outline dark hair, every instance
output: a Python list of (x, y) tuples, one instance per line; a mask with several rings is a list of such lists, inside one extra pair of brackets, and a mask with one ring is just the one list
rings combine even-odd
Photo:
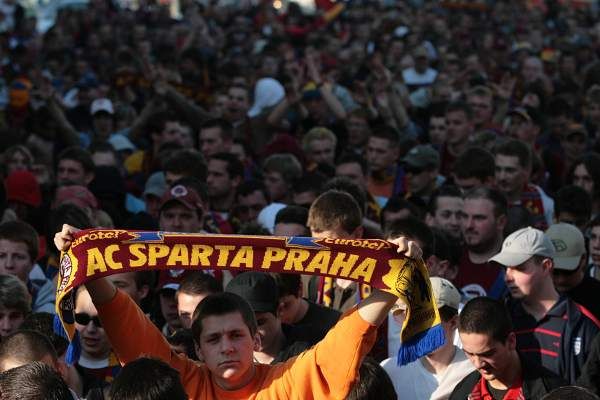
[(467, 192), (464, 197), (465, 200), (474, 199), (486, 199), (493, 203), (494, 209), (494, 214), (496, 218), (502, 215), (507, 215), (508, 209), (508, 202), (505, 196), (501, 192), (496, 189), (485, 187), (478, 187)]
[(389, 376), (383, 368), (374, 359), (366, 357), (363, 361), (359, 370), (359, 378), (354, 385), (346, 399), (349, 400), (396, 400), (397, 396), (392, 382)]
[(179, 288), (177, 292), (195, 295), (211, 294), (223, 292), (223, 284), (211, 275), (203, 272), (194, 272), (182, 278)]
[(388, 125), (377, 125), (372, 128), (369, 137), (377, 138), (382, 139), (388, 140), (390, 143), (390, 147), (398, 147), (400, 144), (400, 133), (394, 128)]
[(533, 161), (533, 155), (530, 147), (525, 143), (519, 140), (511, 139), (497, 145), (495, 149), (495, 154), (518, 158), (519, 165), (523, 168), (531, 168)]
[(384, 238), (388, 240), (397, 238), (401, 236), (405, 236), (413, 240), (421, 242), (423, 254), (423, 259), (427, 259), (433, 253), (434, 245), (434, 236), (431, 228), (422, 221), (412, 216), (399, 220), (391, 221), (393, 222), (385, 227), (384, 234)]
[(471, 106), (470, 108), (469, 104), (463, 101), (456, 101), (449, 103), (446, 107), (445, 111), (446, 115), (452, 112), (463, 112), (469, 121), (470, 120), (471, 120), (473, 116), (473, 112)]
[(39, 249), (38, 235), (36, 231), (32, 226), (25, 222), (20, 220), (8, 221), (0, 224), (0, 238), (8, 241), (24, 243), (26, 245), (28, 254), (31, 262), (33, 264), (37, 258)]
[(271, 236), (271, 232), (266, 228), (262, 225), (256, 221), (250, 221), (242, 224), (238, 230), (237, 234), (243, 235), (260, 236)]
[(433, 215), (434, 215), (436, 211), (438, 206), (437, 202), (438, 198), (443, 197), (453, 197), (462, 199), (463, 195), (460, 189), (453, 185), (443, 185), (433, 192), (430, 198), (428, 205), (428, 212)]
[(168, 342), (171, 346), (182, 346), (185, 351), (184, 355), (185, 354), (187, 358), (198, 361), (198, 357), (195, 350), (194, 341), (192, 333), (190, 329), (182, 329), (177, 330), (172, 334), (166, 338)]
[(61, 357), (67, 349), (69, 343), (66, 338), (54, 332), (54, 314), (43, 312), (38, 312), (29, 314), (21, 325), (19, 329), (25, 331), (35, 331), (41, 333), (49, 339), (58, 357)]
[(458, 310), (455, 308), (445, 305), (438, 309), (440, 316), (440, 317), (443, 322), (447, 322), (451, 320), (454, 317), (458, 315)]
[(194, 177), (202, 181), (206, 181), (207, 171), (207, 167), (205, 159), (200, 152), (194, 149), (179, 149), (172, 152), (162, 164), (163, 171), (181, 175)]
[(423, 219), (423, 212), (419, 206), (405, 199), (398, 196), (393, 196), (388, 199), (386, 204), (381, 211), (381, 225), (384, 230), (385, 228), (385, 212), (397, 212), (405, 209), (409, 210), (411, 216), (413, 216), (419, 219)]
[(200, 126), (200, 130), (212, 128), (220, 128), (222, 138), (229, 139), (233, 138), (233, 125), (228, 121), (223, 118), (212, 118), (214, 119), (209, 119), (204, 122)]
[(30, 330), (19, 330), (3, 338), (0, 344), (0, 362), (10, 359), (17, 361), (23, 364), (42, 360), (45, 356), (50, 356), (53, 361), (57, 361), (58, 357), (56, 351), (48, 337), (38, 331)]
[(363, 174), (366, 175), (368, 171), (368, 165), (366, 159), (361, 155), (354, 153), (348, 152), (342, 154), (338, 159), (336, 163), (336, 167), (340, 165), (345, 164), (355, 163), (359, 165)]
[(72, 160), (80, 163), (86, 173), (93, 173), (95, 170), (95, 165), (92, 158), (90, 152), (78, 146), (73, 146), (64, 149), (58, 156), (57, 163), (64, 159)]
[(513, 329), (511, 319), (505, 306), (501, 301), (485, 297), (478, 297), (469, 301), (462, 310), (459, 316), (459, 321), (458, 330), (462, 333), (467, 333), (484, 334), (501, 343), (505, 343), (509, 335)]
[(304, 226), (306, 226), (308, 218), (308, 210), (304, 207), (292, 205), (284, 207), (276, 213), (274, 225), (281, 223), (292, 223)]
[(365, 190), (356, 183), (347, 177), (342, 176), (338, 176), (331, 179), (327, 182), (323, 188), (323, 191), (334, 190), (345, 192), (351, 195), (358, 205), (361, 212), (361, 216), (363, 215), (366, 209), (367, 203), (367, 194)]
[(314, 171), (315, 172), (306, 172), (298, 179), (294, 180), (293, 185), (293, 192), (297, 194), (307, 192), (313, 192), (317, 196), (322, 193), (323, 187), (327, 179), (322, 173)]
[(566, 212), (574, 215), (577, 220), (589, 221), (592, 214), (592, 200), (586, 191), (581, 187), (573, 185), (568, 185), (561, 188), (555, 195), (554, 210), (555, 217), (556, 216), (563, 212)]
[(214, 159), (222, 161), (227, 164), (226, 168), (229, 178), (233, 178), (238, 177), (242, 179), (244, 178), (244, 166), (237, 156), (231, 153), (219, 152), (209, 157), (209, 161)]
[(541, 400), (599, 400), (600, 398), (595, 394), (591, 391), (585, 388), (577, 386), (564, 386), (555, 389), (541, 398)]
[(151, 139), (151, 135), (156, 133), (160, 133), (164, 130), (167, 123), (168, 122), (180, 121), (180, 119), (175, 113), (168, 111), (161, 111), (163, 112), (156, 113), (150, 116), (144, 127), (145, 134)]
[(195, 343), (200, 344), (200, 338), (203, 328), (202, 321), (209, 316), (221, 316), (227, 314), (239, 312), (253, 337), (257, 331), (257, 324), (254, 312), (249, 303), (243, 298), (236, 294), (228, 292), (223, 292), (209, 295), (200, 302), (196, 308), (193, 315), (193, 322), (191, 328)]
[(239, 197), (241, 196), (245, 197), (251, 194), (256, 191), (261, 191), (268, 204), (270, 200), (268, 192), (264, 184), (260, 181), (254, 180), (249, 181), (244, 181), (237, 187), (236, 192), (236, 197), (239, 203)]
[(471, 147), (461, 153), (454, 163), (452, 172), (454, 173), (456, 177), (463, 179), (472, 178), (477, 178), (483, 182), (487, 179), (495, 176), (495, 163), (494, 156), (488, 151), (480, 147)]
[(284, 296), (291, 295), (298, 298), (299, 289), (303, 288), (302, 287), (301, 274), (272, 273), (273, 277), (274, 277), (278, 287), (279, 291), (279, 296), (280, 298)]
[(586, 154), (575, 160), (567, 175), (567, 183), (572, 183), (574, 171), (578, 166), (583, 164), (588, 173), (592, 178), (594, 184), (593, 197), (594, 199), (598, 199), (600, 196), (600, 154), (593, 152), (591, 152)]
[(112, 383), (110, 388), (109, 397), (112, 400), (187, 400), (188, 397), (181, 381), (179, 372), (160, 359), (142, 357), (130, 362), (124, 366)]
[(358, 227), (362, 225), (362, 211), (354, 198), (348, 192), (336, 190), (329, 190), (318, 197), (313, 203), (309, 210), (309, 214), (307, 224), (311, 231), (324, 231), (337, 228), (339, 227), (348, 233), (354, 232)]
[(54, 369), (42, 362), (37, 361), (8, 370), (0, 374), (0, 397), (3, 400), (19, 400), (23, 399), (32, 400), (73, 400), (73, 396), (67, 385), (58, 373)]
[[(53, 238), (56, 233), (61, 231), (64, 223), (82, 229), (87, 229), (92, 227), (92, 223), (87, 213), (80, 207), (71, 203), (64, 203), (50, 211), (47, 228), (47, 238)], [(47, 246), (47, 252), (57, 254), (58, 252), (55, 246)]]

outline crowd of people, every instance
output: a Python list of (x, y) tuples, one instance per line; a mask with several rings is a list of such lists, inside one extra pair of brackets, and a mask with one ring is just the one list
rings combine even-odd
[[(169, 1), (120, 4), (107, 0), (92, 0), (84, 7), (61, 7), (52, 28), (38, 32), (35, 17), (16, 0), (0, 1), (0, 154), (0, 399), (308, 399), (597, 399), (600, 394), (600, 205), (600, 29), (597, 1), (412, 0), (408, 1), (316, 1), (314, 15), (293, 2), (243, 1), (232, 4), (178, 0), (175, 14)], [(194, 233), (386, 239), (397, 244), (402, 253), (425, 261), (447, 341), (442, 347), (405, 366), (396, 362), (406, 307), (395, 295), (342, 279), (254, 272), (196, 271), (126, 272), (92, 282), (76, 290), (75, 319), (81, 351), (73, 361), (73, 345), (56, 333), (54, 320), (59, 251), (67, 249), (76, 230), (94, 227)]]

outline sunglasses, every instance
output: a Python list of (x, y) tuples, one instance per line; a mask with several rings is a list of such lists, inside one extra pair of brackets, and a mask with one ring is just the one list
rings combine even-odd
[(88, 314), (86, 313), (76, 313), (75, 316), (75, 322), (81, 325), (86, 326), (92, 321), (97, 328), (99, 328), (102, 326), (100, 320), (98, 316), (92, 317)]

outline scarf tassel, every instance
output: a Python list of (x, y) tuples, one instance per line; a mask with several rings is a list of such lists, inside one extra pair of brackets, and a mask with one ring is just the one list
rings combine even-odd
[(405, 365), (418, 359), (432, 352), (436, 349), (445, 344), (445, 336), (443, 328), (441, 324), (438, 324), (415, 335), (407, 340), (402, 342), (398, 352), (397, 364), (400, 366)]

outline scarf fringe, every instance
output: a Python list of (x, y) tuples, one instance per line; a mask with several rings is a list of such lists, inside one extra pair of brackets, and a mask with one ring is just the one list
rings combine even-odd
[(428, 354), (445, 344), (445, 337), (443, 328), (441, 324), (437, 324), (401, 343), (398, 353), (397, 364), (400, 366), (405, 365), (418, 359), (419, 358)]

